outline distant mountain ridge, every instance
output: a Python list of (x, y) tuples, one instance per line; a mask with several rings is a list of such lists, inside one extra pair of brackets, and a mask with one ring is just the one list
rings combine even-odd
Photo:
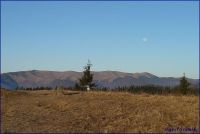
[[(68, 71), (63, 72), (49, 71), (45, 71), (33, 70), (31, 71), (25, 71), (15, 72), (5, 73), (1, 74), (1, 88), (14, 89), (18, 87), (39, 87), (43, 86), (48, 87), (54, 87), (58, 86), (73, 87), (78, 80), (82, 76), (82, 72)], [(128, 87), (133, 85), (137, 86), (142, 85), (147, 85), (151, 84), (163, 86), (168, 86), (172, 87), (178, 85), (179, 83), (179, 78), (167, 77), (159, 77), (154, 75), (147, 72), (139, 73), (127, 73), (115, 71), (101, 71), (99, 72), (92, 72), (94, 75), (94, 81), (98, 86), (99, 87), (106, 87), (114, 89), (114, 88), (126, 86)], [(197, 86), (198, 84), (198, 79), (188, 79), (191, 84)]]

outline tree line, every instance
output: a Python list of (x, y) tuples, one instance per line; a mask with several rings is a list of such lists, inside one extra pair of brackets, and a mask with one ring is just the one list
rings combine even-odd
[(38, 87), (17, 87), (16, 90), (53, 90), (55, 88), (49, 87), (42, 86)]

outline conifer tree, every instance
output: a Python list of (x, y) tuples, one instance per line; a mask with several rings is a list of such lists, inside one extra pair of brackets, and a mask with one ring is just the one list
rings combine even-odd
[(92, 65), (88, 59), (88, 62), (86, 66), (84, 68), (83, 74), (82, 78), (79, 79), (79, 84), (76, 84), (76, 88), (81, 88), (82, 90), (86, 90), (86, 88), (90, 88), (89, 89), (96, 86), (92, 81), (93, 81), (93, 73), (92, 75), (90, 70)]
[(180, 80), (180, 84), (179, 87), (182, 94), (187, 94), (187, 91), (188, 93), (190, 83), (188, 82), (185, 76), (185, 72), (184, 75)]

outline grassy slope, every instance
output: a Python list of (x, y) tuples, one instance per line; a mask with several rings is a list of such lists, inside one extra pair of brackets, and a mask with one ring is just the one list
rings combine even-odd
[(8, 91), (2, 90), (2, 111), (3, 131), (14, 132), (80, 132), (155, 132), (163, 132), (166, 127), (176, 128), (177, 127), (193, 127), (198, 128), (198, 96), (172, 96), (150, 95), (145, 94), (137, 95), (128, 93), (100, 92), (80, 92), (76, 94), (72, 94), (65, 91), (64, 94), (59, 91)]

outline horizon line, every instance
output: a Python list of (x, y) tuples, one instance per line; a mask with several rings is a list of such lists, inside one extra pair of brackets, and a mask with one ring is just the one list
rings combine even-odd
[[(157, 77), (161, 77), (172, 78), (179, 78), (181, 77), (173, 76), (161, 76), (155, 75), (152, 73), (144, 71), (140, 72), (127, 72), (115, 70), (102, 70), (98, 71), (90, 71), (93, 72), (116, 72), (123, 73), (132, 74), (141, 73), (139, 74), (143, 73), (147, 73), (153, 75)], [(1, 74), (11, 73), (24, 72), (39, 71), (54, 72), (61, 72), (59, 73), (66, 72), (73, 72), (82, 73), (82, 71), (77, 71), (69, 70), (63, 71), (65, 70), (61, 71), (56, 70), (58, 71), (54, 70), (41, 70), (34, 69), (30, 70), (25, 70), (15, 71), (5, 72), (1, 72)], [(186, 74), (186, 78), (193, 79), (198, 79), (200, 78), (195, 78), (187, 77), (187, 76)]]

